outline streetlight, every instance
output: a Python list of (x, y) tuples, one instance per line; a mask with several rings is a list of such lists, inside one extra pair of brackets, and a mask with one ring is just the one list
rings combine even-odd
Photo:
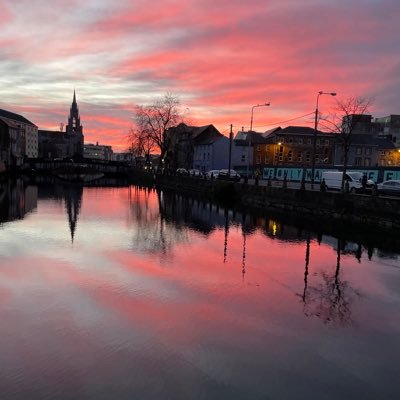
[(250, 148), (250, 144), (251, 138), (250, 140), (250, 135), (252, 131), (253, 120), (254, 108), (268, 106), (270, 106), (270, 102), (267, 103), (259, 104), (252, 106), (251, 117), (250, 125), (250, 129), (248, 133), (248, 139), (247, 158), (247, 169), (246, 176), (247, 180), (249, 176), (249, 158)]
[(320, 95), (327, 95), (336, 96), (336, 92), (327, 92), (319, 91), (317, 97), (316, 103), (315, 118), (314, 130), (313, 141), (312, 162), (312, 167), (311, 186), (312, 190), (314, 187), (315, 164), (316, 148), (317, 126), (318, 128), (318, 104)]

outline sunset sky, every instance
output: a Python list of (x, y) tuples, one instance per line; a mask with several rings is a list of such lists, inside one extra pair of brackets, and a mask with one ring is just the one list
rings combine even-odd
[[(0, 108), (23, 114), (41, 129), (59, 130), (60, 123), (66, 123), (75, 87), (86, 141), (113, 145), (115, 151), (123, 151), (127, 146), (126, 136), (132, 124), (134, 104), (146, 104), (168, 92), (180, 96), (183, 111), (192, 123), (198, 125), (213, 124), (226, 135), (232, 122), (235, 131), (250, 126), (251, 106), (270, 100), (272, 106), (255, 109), (253, 128), (261, 132), (278, 125), (312, 125), (312, 116), (283, 122), (313, 112), (318, 91), (336, 91), (340, 97), (357, 96), (374, 97), (371, 113), (375, 117), (400, 113), (400, 0), (160, 0), (156, 1), (134, 0), (0, 0)], [(325, 95), (320, 101), (320, 111), (327, 114), (334, 106), (334, 99)]]

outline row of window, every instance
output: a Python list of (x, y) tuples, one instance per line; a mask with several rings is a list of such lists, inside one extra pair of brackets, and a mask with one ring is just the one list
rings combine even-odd
[[(281, 162), (285, 161), (292, 162), (296, 162), (300, 163), (305, 162), (309, 163), (311, 160), (311, 152), (309, 151), (303, 152), (299, 152), (295, 155), (293, 151), (288, 151), (284, 157), (283, 151), (277, 151), (274, 156), (274, 162)], [(322, 154), (315, 153), (315, 159), (316, 163), (329, 163), (329, 156), (327, 152)], [(262, 164), (262, 157), (259, 153), (256, 157), (256, 164)], [(271, 161), (270, 156), (268, 153), (265, 157), (265, 164), (269, 164)]]
[[(310, 138), (300, 138), (296, 139), (288, 138), (283, 138), (280, 143), (297, 144), (303, 144), (312, 145), (312, 139)], [(317, 139), (316, 141), (316, 145), (317, 147), (322, 146), (330, 146), (331, 142), (327, 139)], [(265, 150), (268, 151), (270, 147), (269, 148), (270, 145), (260, 145), (256, 145), (256, 151), (262, 151), (262, 146), (265, 146)], [(272, 145), (270, 146), (275, 146), (277, 145)]]
[(356, 149), (356, 155), (360, 155), (363, 154), (363, 148), (364, 150), (364, 154), (367, 155), (371, 155), (372, 153), (372, 148), (370, 147), (364, 147), (358, 146)]

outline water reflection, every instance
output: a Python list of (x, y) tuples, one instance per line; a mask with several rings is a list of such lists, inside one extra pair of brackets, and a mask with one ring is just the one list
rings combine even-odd
[[(308, 238), (306, 248), (306, 258), (304, 277), (304, 289), (302, 297), (304, 314), (309, 317), (318, 317), (325, 323), (337, 323), (343, 326), (353, 323), (351, 306), (355, 299), (360, 296), (360, 293), (352, 287), (350, 283), (342, 280), (340, 276), (341, 260), (341, 254), (344, 250), (345, 246), (344, 242), (337, 238), (336, 257), (336, 264), (335, 271), (333, 275), (326, 271), (322, 271), (315, 273), (312, 280), (316, 284), (309, 286), (308, 278), (309, 270), (310, 242)], [(360, 261), (357, 251), (356, 258)]]
[(25, 215), (33, 211), (37, 208), (37, 200), (38, 198), (37, 187), (32, 185), (27, 184), (21, 179), (17, 179), (15, 180), (11, 180), (4, 182), (0, 182), (0, 222), (10, 222), (15, 220), (24, 218)]
[[(39, 186), (36, 212), (21, 220), (1, 225), (0, 234), (0, 391), (2, 399), (101, 399), (106, 398), (183, 399), (342, 398), (393, 398), (398, 359), (400, 266), (397, 249), (367, 236), (342, 233), (335, 235), (327, 228), (289, 221), (277, 215), (254, 215), (172, 193), (137, 187), (87, 187), (51, 184)], [(1, 196), (2, 205), (6, 204), (9, 194)], [(25, 194), (28, 184), (19, 187)]]

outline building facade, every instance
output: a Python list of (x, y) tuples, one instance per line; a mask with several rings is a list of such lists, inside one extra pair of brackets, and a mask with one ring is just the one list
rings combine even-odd
[(400, 147), (400, 115), (390, 115), (385, 117), (375, 118), (373, 123), (376, 134), (380, 137), (385, 137), (390, 139), (394, 143), (396, 147)]
[(99, 145), (98, 141), (96, 144), (85, 144), (84, 147), (84, 158), (91, 159), (101, 160), (105, 161), (109, 161), (113, 160), (113, 151), (111, 146), (103, 145)]
[(305, 167), (312, 166), (314, 139), (315, 141), (315, 165), (318, 166), (320, 165), (325, 166), (333, 165), (336, 134), (319, 131), (315, 132), (313, 128), (298, 126), (290, 126), (272, 133), (267, 136), (269, 143), (266, 144), (266, 157), (265, 155), (266, 164), (275, 165), (300, 166)]
[(191, 126), (182, 123), (177, 126), (169, 129), (166, 133), (169, 145), (166, 153), (164, 162), (166, 167), (173, 170), (180, 168), (190, 169), (195, 168), (205, 172), (212, 169), (219, 169), (226, 168), (228, 164), (229, 153), (229, 139), (223, 135), (212, 125), (208, 125), (199, 127)]
[[(400, 166), (400, 154), (394, 144), (390, 139), (384, 137), (380, 137), (370, 134), (352, 134), (347, 157), (347, 165), (350, 167), (366, 167), (389, 166)], [(335, 147), (335, 155), (334, 166), (343, 166), (344, 162), (344, 145), (338, 136)]]
[[(4, 122), (9, 123), (12, 128), (13, 134), (11, 138), (12, 139), (10, 143), (14, 148), (11, 152), (11, 156), (13, 155), (18, 158), (11, 164), (18, 165), (17, 159), (19, 159), (20, 154), (18, 153), (22, 152), (22, 158), (38, 158), (38, 127), (21, 115), (13, 113), (12, 112), (0, 109), (0, 117)], [(17, 133), (14, 133), (14, 128), (17, 129)]]

